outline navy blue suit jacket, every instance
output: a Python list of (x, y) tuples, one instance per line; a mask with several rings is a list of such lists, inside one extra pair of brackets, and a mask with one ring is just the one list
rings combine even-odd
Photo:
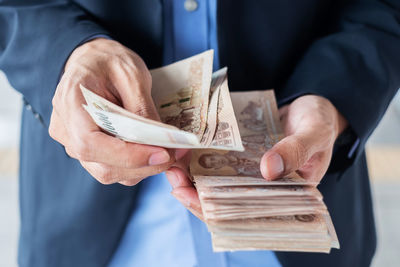
[[(305, 0), (301, 1), (283, 0), (218, 0), (218, 34), (221, 66), (229, 66), (229, 82), (231, 91), (276, 88), (278, 100), (284, 101), (298, 95), (310, 93), (324, 96), (332, 102), (350, 123), (353, 132), (360, 142), (353, 156), (347, 159), (348, 148), (347, 144), (337, 144), (330, 168), (319, 187), (324, 195), (341, 243), (341, 249), (332, 251), (330, 255), (307, 253), (276, 253), (284, 266), (368, 266), (376, 248), (376, 239), (369, 184), (363, 147), (367, 139), (379, 121), (400, 84), (400, 0)], [(150, 68), (160, 66), (162, 57), (163, 31), (162, 0), (78, 0), (72, 1), (0, 0), (0, 67), (6, 74), (12, 86), (23, 94), (28, 109), (23, 112), (20, 175), (21, 232), (20, 237), (19, 262), (21, 266), (60, 267), (80, 266), (91, 267), (105, 266), (116, 249), (130, 214), (134, 210), (136, 193), (141, 187), (125, 187), (118, 185), (104, 186), (95, 181), (77, 162), (66, 155), (62, 146), (51, 139), (47, 131), (52, 106), (51, 101), (64, 64), (73, 49), (84, 40), (98, 34), (107, 34), (141, 55)]]

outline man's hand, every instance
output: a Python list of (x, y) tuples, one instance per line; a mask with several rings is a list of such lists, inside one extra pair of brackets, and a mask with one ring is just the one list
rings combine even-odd
[(302, 177), (308, 180), (319, 183), (325, 174), (329, 166), (335, 141), (338, 136), (347, 126), (347, 122), (341, 114), (336, 109), (328, 99), (319, 96), (311, 95), (306, 95), (297, 99), (287, 106), (282, 107), (279, 111), (281, 121), (284, 131), (285, 137), (271, 149), (265, 153), (261, 160), (260, 167), (262, 175), (268, 180), (272, 180), (295, 171)]
[[(311, 95), (307, 95), (298, 98), (290, 104), (280, 109), (281, 121), (284, 131), (286, 137), (265, 153), (261, 160), (260, 165), (261, 172), (264, 178), (268, 180), (272, 180), (285, 175), (296, 171), (299, 175), (308, 180), (316, 182), (320, 181), (326, 172), (330, 163), (334, 143), (339, 134), (347, 127), (347, 122), (344, 118), (336, 109), (329, 100), (319, 96)], [(188, 160), (186, 158), (186, 162), (181, 161), (166, 172), (168, 178), (173, 188), (172, 194), (186, 207), (192, 211), (197, 217), (202, 218), (202, 213), (197, 192), (188, 178), (187, 173)]]
[(103, 184), (109, 184), (118, 182), (125, 185), (135, 185), (144, 178), (161, 172), (169, 168), (175, 160), (173, 152), (160, 147), (129, 143), (103, 133), (82, 106), (85, 102), (79, 87), (80, 83), (97, 94), (130, 111), (144, 117), (160, 120), (151, 97), (151, 76), (144, 62), (137, 54), (115, 41), (99, 38), (82, 45), (74, 50), (66, 64), (64, 73), (57, 87), (53, 100), (53, 110), (50, 123), (49, 132), (51, 137), (62, 144), (69, 156), (78, 159), (84, 168), (94, 177)]

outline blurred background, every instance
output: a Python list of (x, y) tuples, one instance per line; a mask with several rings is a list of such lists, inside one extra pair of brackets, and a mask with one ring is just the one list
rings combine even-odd
[[(398, 93), (375, 132), (371, 137), (367, 146), (367, 154), (372, 186), (378, 235), (378, 249), (373, 263), (373, 267), (395, 267), (399, 266), (400, 258), (399, 250), (400, 246), (400, 93)], [(10, 267), (17, 266), (16, 260), (18, 239), (19, 218), (18, 207), (18, 156), (21, 102), (21, 97), (8, 83), (4, 74), (0, 70), (0, 267)]]

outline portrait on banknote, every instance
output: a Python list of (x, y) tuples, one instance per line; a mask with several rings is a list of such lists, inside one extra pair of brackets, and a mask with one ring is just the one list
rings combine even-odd
[(217, 172), (219, 170), (223, 168), (226, 170), (228, 168), (233, 170), (235, 175), (254, 176), (260, 176), (261, 174), (259, 168), (259, 161), (258, 161), (244, 157), (245, 155), (244, 153), (232, 151), (223, 154), (215, 152), (207, 153), (202, 154), (198, 159), (198, 163), (202, 168), (212, 170)]

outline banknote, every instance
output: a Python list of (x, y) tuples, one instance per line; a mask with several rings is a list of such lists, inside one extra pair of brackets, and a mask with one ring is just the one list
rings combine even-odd
[(333, 226), (332, 222), (328, 214), (310, 214), (308, 215), (294, 215), (244, 219), (230, 220), (225, 221), (222, 226), (220, 222), (210, 220), (208, 226), (212, 231), (213, 245), (215, 251), (225, 251), (229, 248), (235, 250), (258, 250), (262, 249), (286, 251), (321, 252), (329, 252), (331, 247), (335, 248), (339, 248), (339, 244)]
[(229, 230), (237, 230), (260, 231), (270, 231), (268, 232), (287, 231), (291, 230), (293, 231), (305, 233), (306, 232), (316, 233), (327, 232), (327, 225), (324, 223), (325, 219), (323, 215), (315, 214), (311, 214), (307, 215), (294, 215), (282, 216), (264, 217), (244, 219), (232, 220), (226, 220), (222, 226), (218, 221), (209, 220), (208, 224), (209, 228), (216, 231)]
[(280, 239), (282, 238), (271, 239), (247, 240), (243, 238), (227, 237), (222, 238), (213, 234), (212, 235), (212, 241), (213, 247), (215, 252), (231, 251), (244, 250), (267, 250), (280, 251), (303, 252), (322, 252), (329, 253), (331, 248), (331, 241), (329, 237), (322, 239), (317, 239), (314, 241), (306, 241), (293, 239), (285, 240)]
[(218, 197), (219, 199), (226, 198), (239, 198), (241, 197), (246, 198), (250, 197), (254, 198), (259, 197), (274, 197), (281, 196), (281, 197), (289, 195), (290, 196), (314, 196), (317, 198), (322, 198), (320, 192), (314, 187), (309, 187), (294, 185), (285, 185), (281, 186), (239, 186), (221, 187), (217, 186), (213, 187), (205, 187), (199, 195), (203, 198), (214, 198)]
[(220, 96), (220, 89), (222, 84), (227, 78), (227, 67), (213, 73), (211, 84), (210, 92), (210, 96), (206, 128), (202, 137), (201, 143), (206, 147), (209, 147), (213, 140), (216, 130), (217, 124), (217, 120), (218, 104)]
[(86, 102), (85, 108), (96, 124), (106, 132), (126, 141), (172, 148), (191, 148), (190, 176), (195, 185), (199, 197), (204, 219), (211, 234), (214, 251), (255, 250), (262, 249), (284, 251), (330, 252), (331, 248), (339, 248), (339, 244), (329, 212), (317, 187), (317, 183), (304, 179), (294, 172), (274, 181), (268, 181), (262, 177), (260, 170), (260, 159), (270, 148), (284, 137), (273, 90), (236, 92), (230, 93), (227, 67), (212, 73), (213, 51), (210, 50), (164, 67), (151, 70), (153, 82), (151, 94), (161, 121), (151, 120), (130, 112), (82, 86), (81, 90)]
[(212, 199), (204, 199), (203, 202), (205, 205), (204, 207), (206, 210), (208, 205), (218, 206), (221, 205), (221, 206), (226, 205), (230, 207), (235, 207), (250, 206), (254, 205), (255, 206), (282, 206), (289, 205), (293, 206), (308, 205), (318, 205), (322, 202), (313, 197), (297, 196), (299, 197), (290, 196), (286, 196), (283, 201), (281, 196), (277, 197), (257, 198), (246, 199), (246, 202), (239, 198), (238, 199), (234, 198)]
[(243, 151), (244, 149), (239, 128), (233, 107), (229, 90), (227, 77), (226, 76), (221, 85), (220, 90), (218, 102), (216, 131), (213, 138), (210, 148), (216, 149), (220, 149), (232, 151)]
[(170, 146), (182, 148), (191, 147), (199, 147), (200, 144), (197, 138), (194, 134), (181, 130), (175, 127), (142, 117), (128, 111), (97, 95), (81, 85), (82, 92), (87, 104), (84, 107), (96, 124), (104, 130), (126, 141), (159, 146)]
[(162, 121), (183, 130), (194, 134), (201, 140), (206, 127), (212, 72), (213, 50), (209, 50), (200, 54), (180, 61), (167, 66), (151, 70), (152, 80), (152, 96), (157, 109)]
[[(98, 95), (81, 85), (81, 90), (86, 102), (85, 108), (97, 125), (107, 132), (125, 141), (171, 148), (201, 148), (214, 147), (220, 150), (230, 150), (243, 151), (243, 148), (235, 116), (229, 96), (229, 91), (227, 83), (227, 67), (212, 73), (212, 66), (213, 50), (205, 52), (161, 68), (155, 69), (151, 71), (153, 81), (152, 96), (162, 121), (151, 120), (130, 112)], [(230, 134), (229, 142), (215, 146), (218, 119), (224, 118), (224, 124), (228, 125)], [(220, 115), (218, 106), (223, 107)], [(223, 88), (224, 95), (219, 94)], [(228, 98), (225, 97), (228, 92)]]
[[(240, 134), (240, 139), (245, 151), (241, 152), (236, 151), (200, 150), (193, 151), (192, 161), (190, 166), (192, 175), (221, 176), (229, 176), (262, 177), (260, 170), (260, 160), (265, 152), (269, 149), (283, 137), (283, 132), (280, 125), (278, 112), (274, 94), (272, 90), (267, 91), (236, 92), (230, 94), (238, 127), (238, 132), (232, 134)], [(218, 136), (220, 130), (217, 128), (216, 140), (229, 135), (220, 132), (221, 137)], [(222, 96), (224, 91), (221, 90), (220, 95)], [(221, 126), (225, 122), (221, 119)], [(211, 148), (216, 148), (216, 145)]]
[(208, 176), (196, 175), (196, 183), (197, 187), (208, 186), (235, 186), (242, 185), (240, 186), (263, 185), (283, 185), (287, 184), (294, 185), (306, 185), (317, 186), (318, 182), (311, 182), (304, 179), (298, 176), (293, 176), (289, 175), (275, 180), (269, 181), (261, 177), (253, 177), (231, 176), (220, 176), (216, 177), (212, 176)]
[(167, 128), (163, 126), (149, 124), (140, 120), (136, 120), (125, 116), (121, 116), (115, 113), (109, 112), (92, 107), (93, 106), (84, 105), (84, 107), (98, 126), (109, 133), (114, 135), (119, 138), (128, 142), (166, 147), (181, 148), (187, 148), (200, 147), (197, 137), (193, 134), (188, 133), (175, 128)]
[(338, 248), (339, 244), (328, 210), (323, 201), (323, 196), (316, 187), (317, 183), (302, 178), (295, 172), (273, 181), (268, 181), (263, 178), (260, 171), (260, 160), (264, 153), (284, 137), (273, 91), (246, 91), (248, 92), (231, 93), (232, 104), (240, 133), (244, 151), (226, 151), (210, 149), (193, 150), (190, 168), (191, 174), (198, 193), (204, 218), (212, 237), (213, 251), (258, 250), (262, 249), (284, 251), (330, 252), (331, 247)]

